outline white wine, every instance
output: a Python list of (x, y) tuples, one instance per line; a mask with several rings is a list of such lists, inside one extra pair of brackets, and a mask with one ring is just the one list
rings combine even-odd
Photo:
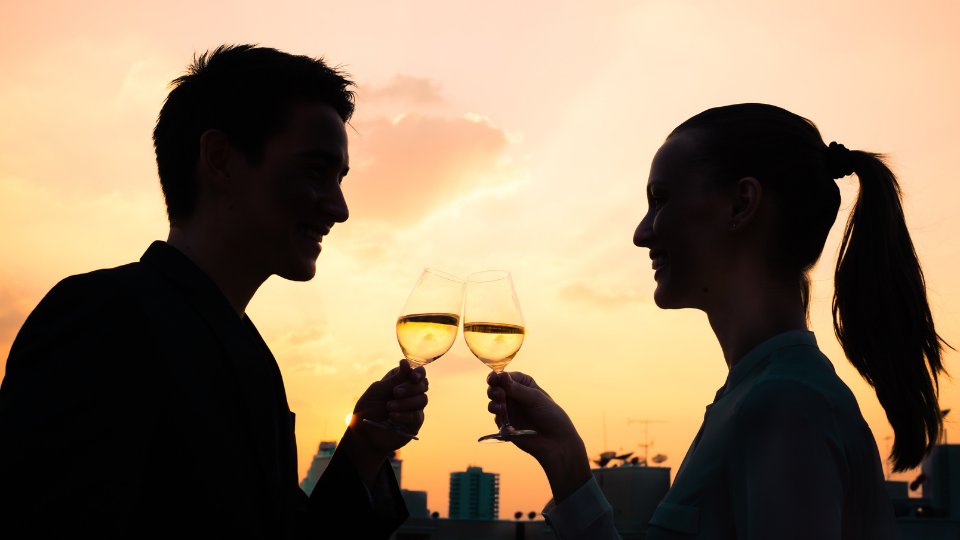
[(406, 315), (399, 318), (396, 326), (397, 338), (406, 359), (414, 366), (422, 366), (435, 360), (447, 352), (455, 341), (459, 324), (459, 315), (442, 313), (440, 314), (420, 314)]
[(521, 347), (525, 332), (524, 327), (516, 325), (480, 322), (464, 323), (464, 338), (471, 351), (485, 364), (496, 372), (500, 372), (513, 358)]

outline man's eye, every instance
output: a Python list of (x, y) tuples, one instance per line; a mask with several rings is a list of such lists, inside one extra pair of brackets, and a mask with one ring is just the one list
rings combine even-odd
[(662, 199), (658, 197), (650, 197), (649, 200), (649, 205), (650, 209), (652, 209), (656, 210), (660, 208), (662, 204)]
[(321, 167), (309, 167), (304, 170), (304, 175), (310, 178), (318, 179), (324, 176), (326, 169)]

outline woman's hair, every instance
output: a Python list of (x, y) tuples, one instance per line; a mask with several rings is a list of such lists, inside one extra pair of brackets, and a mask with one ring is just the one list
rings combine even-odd
[(874, 389), (896, 436), (890, 456), (897, 472), (916, 467), (941, 437), (942, 417), (938, 402), (938, 375), (943, 372), (942, 347), (948, 346), (936, 332), (927, 299), (923, 274), (905, 222), (897, 179), (878, 154), (848, 149), (835, 143), (826, 145), (813, 122), (776, 106), (749, 103), (708, 109), (684, 122), (669, 135), (693, 131), (697, 149), (692, 160), (718, 182), (731, 184), (748, 175), (757, 179), (778, 209), (771, 249), (773, 267), (783, 278), (799, 283), (804, 309), (809, 307), (809, 271), (818, 260), (840, 207), (840, 192), (834, 180), (855, 173), (860, 181), (860, 192), (843, 234), (835, 276), (833, 316), (835, 332), (849, 360)]

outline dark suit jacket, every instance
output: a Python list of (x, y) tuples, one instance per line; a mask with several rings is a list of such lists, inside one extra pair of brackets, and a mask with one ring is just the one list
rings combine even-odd
[(65, 533), (75, 537), (161, 537), (332, 537), (331, 530), (346, 528), (351, 538), (387, 538), (407, 515), (395, 478), (386, 465), (381, 476), (388, 485), (388, 504), (375, 504), (351, 463), (338, 452), (309, 499), (298, 486), (294, 414), (290, 413), (277, 363), (249, 318), (239, 318), (215, 284), (182, 253), (162, 242), (152, 244), (139, 262), (67, 278), (54, 287), (29, 316), (12, 346), (0, 394), (0, 532), (26, 532), (28, 536)]

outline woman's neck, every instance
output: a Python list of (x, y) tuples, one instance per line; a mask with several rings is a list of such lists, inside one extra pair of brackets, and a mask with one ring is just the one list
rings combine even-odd
[(806, 314), (798, 286), (788, 286), (769, 280), (765, 282), (750, 278), (741, 281), (742, 286), (731, 288), (732, 294), (716, 305), (705, 309), (711, 326), (722, 348), (727, 365), (730, 369), (753, 348), (770, 338), (784, 332), (794, 330), (806, 330)]

